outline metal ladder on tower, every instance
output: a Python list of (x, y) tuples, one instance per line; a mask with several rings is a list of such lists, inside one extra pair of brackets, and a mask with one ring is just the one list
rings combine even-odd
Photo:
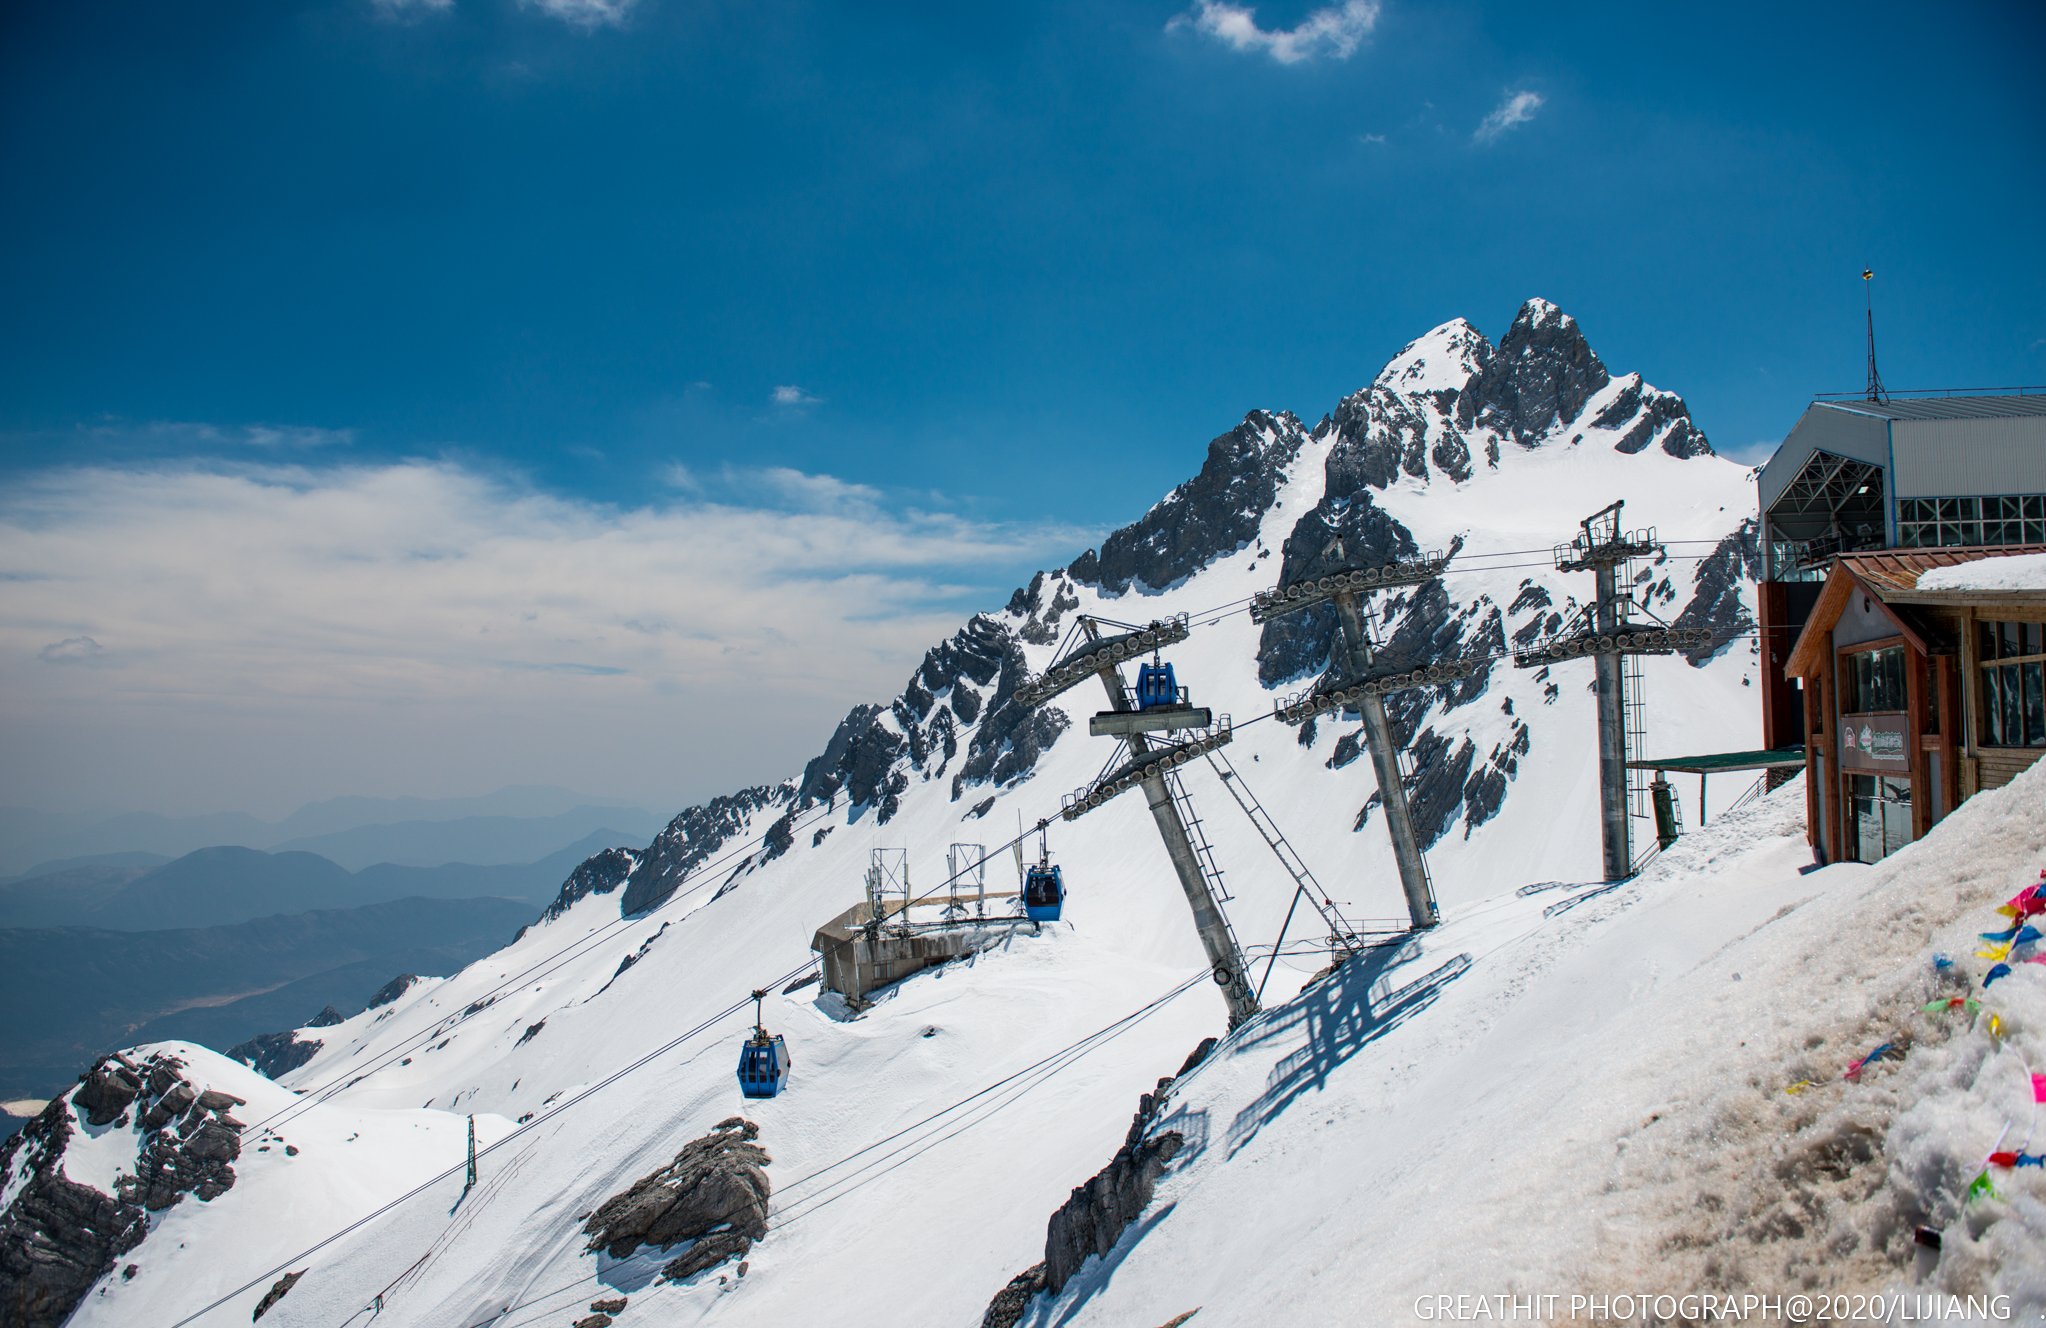
[(1181, 782), (1177, 768), (1164, 775), (1164, 783), (1185, 826), (1189, 842), (1214, 895), (1215, 912), (1236, 954), (1241, 955), (1242, 949), (1223, 904), (1231, 899), (1211, 846), (1205, 835), (1203, 823)]
[[(1358, 934), (1336, 910), (1333, 901), (1322, 888), (1301, 856), (1224, 754), (1218, 750), (1207, 757), (1224, 786), (1296, 884), (1295, 907), (1301, 897), (1305, 896), (1322, 916), (1330, 931), (1332, 949), (1339, 947), (1354, 955), (1358, 944)], [(1267, 965), (1266, 981), (1282, 945), (1285, 928), (1284, 924)], [(1294, 907), (1289, 907), (1287, 918), (1289, 924)]]

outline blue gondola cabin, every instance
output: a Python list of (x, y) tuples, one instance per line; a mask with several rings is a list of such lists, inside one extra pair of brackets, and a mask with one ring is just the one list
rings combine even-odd
[(786, 1087), (791, 1061), (783, 1036), (756, 1029), (755, 1035), (743, 1046), (738, 1072), (742, 1093), (746, 1098), (772, 1098)]
[(1064, 894), (1060, 867), (1041, 863), (1028, 869), (1024, 889), (1024, 903), (1026, 915), (1035, 922), (1056, 921), (1060, 919)]
[(1137, 683), (1137, 701), (1139, 710), (1180, 704), (1180, 697), (1172, 664), (1142, 664), (1139, 669)]

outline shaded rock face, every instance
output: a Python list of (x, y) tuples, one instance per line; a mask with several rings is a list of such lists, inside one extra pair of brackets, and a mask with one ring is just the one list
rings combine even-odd
[(772, 1159), (756, 1143), (758, 1126), (735, 1116), (719, 1123), (710, 1133), (686, 1145), (668, 1166), (647, 1176), (598, 1207), (583, 1225), (588, 1251), (606, 1250), (613, 1258), (624, 1259), (644, 1244), (665, 1249), (689, 1241), (689, 1249), (663, 1268), (662, 1276), (679, 1282), (732, 1258), (745, 1256), (753, 1242), (764, 1238), (771, 1185), (765, 1171)]
[(259, 1320), (284, 1297), (305, 1274), (306, 1269), (289, 1273), (275, 1282), (253, 1311), (252, 1320)]
[(303, 1066), (316, 1056), (324, 1044), (318, 1039), (300, 1039), (296, 1029), (261, 1035), (233, 1047), (226, 1053), (229, 1057), (274, 1080)]
[(399, 975), (383, 986), (370, 999), (366, 1008), (376, 1009), (394, 1002), (419, 981), (419, 975), (407, 973)]
[(1178, 1075), (1159, 1079), (1155, 1093), (1143, 1094), (1123, 1145), (1108, 1166), (1075, 1190), (1048, 1222), (1044, 1261), (1014, 1278), (995, 1296), (983, 1318), (983, 1328), (1011, 1328), (1023, 1318), (1033, 1297), (1041, 1290), (1056, 1297), (1089, 1255), (1106, 1255), (1149, 1203), (1158, 1177), (1184, 1144), (1183, 1136), (1171, 1131), (1148, 1137), (1167, 1088), (1206, 1059), (1218, 1039), (1204, 1039), (1185, 1060)]
[(304, 1026), (313, 1028), (330, 1027), (345, 1022), (348, 1016), (343, 1014), (330, 1004)]
[[(149, 1234), (147, 1213), (167, 1209), (191, 1193), (208, 1202), (233, 1186), (243, 1127), (226, 1113), (242, 1099), (194, 1087), (179, 1074), (185, 1062), (160, 1052), (139, 1065), (118, 1054), (94, 1064), (73, 1093), (54, 1100), (0, 1150), (0, 1177), (20, 1184), (0, 1219), (0, 1320), (12, 1328), (57, 1328), (91, 1287)], [(134, 1174), (121, 1177), (112, 1196), (64, 1177), (62, 1159), (81, 1121), (90, 1129), (132, 1130), (137, 1147)]]
[[(1717, 642), (1726, 642), (1754, 628), (1756, 622), (1742, 597), (1743, 586), (1760, 580), (1759, 521), (1752, 518), (1744, 520), (1738, 530), (1721, 541), (1698, 566), (1694, 574), (1694, 594), (1673, 624), (1679, 628), (1702, 627), (1712, 631)], [(1726, 645), (1706, 646), (1685, 656), (1695, 666), (1701, 666)]]
[(1456, 420), (1461, 427), (1483, 429), (1532, 447), (1555, 426), (1577, 419), (1589, 399), (1607, 385), (1611, 377), (1573, 319), (1544, 299), (1525, 302), (1495, 353), (1488, 357), (1457, 399)]
[(745, 835), (753, 814), (764, 808), (787, 802), (793, 790), (789, 784), (748, 788), (687, 809), (678, 814), (643, 853), (629, 873), (619, 908), (625, 916), (643, 912), (664, 902), (694, 870), (715, 855), (727, 842)]
[(1251, 411), (1237, 428), (1212, 440), (1200, 474), (1177, 487), (1140, 520), (1111, 534), (1097, 551), (1089, 550), (1066, 569), (1073, 579), (1120, 595), (1132, 589), (1163, 589), (1181, 581), (1223, 554), (1236, 550), (1257, 537), (1260, 521), (1273, 502), (1284, 467), (1296, 458), (1309, 434), (1290, 412)]
[(640, 861), (641, 854), (627, 848), (609, 848), (586, 859), (567, 878), (556, 898), (543, 913), (542, 920), (551, 920), (560, 916), (581, 899), (592, 894), (609, 894), (624, 884)]

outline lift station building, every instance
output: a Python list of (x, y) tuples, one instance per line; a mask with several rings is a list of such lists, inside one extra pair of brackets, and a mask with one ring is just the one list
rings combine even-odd
[(1805, 748), (1809, 835), (1821, 861), (1875, 861), (1923, 834), (1961, 800), (2007, 781), (2046, 751), (2046, 589), (1993, 576), (1963, 579), (2007, 583), (1995, 590), (1920, 588), (1920, 579), (1935, 568), (2046, 551), (2046, 393), (2014, 393), (1814, 402), (1758, 476), (1762, 577), (1758, 595), (1765, 746)]

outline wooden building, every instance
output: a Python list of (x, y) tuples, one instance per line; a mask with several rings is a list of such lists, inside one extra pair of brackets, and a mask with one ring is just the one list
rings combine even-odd
[(2046, 545), (1997, 548), (1898, 549), (1836, 556), (1783, 668), (1784, 679), (1801, 691), (1807, 775), (1808, 834), (1820, 862), (1876, 861), (1919, 837), (1968, 795), (2007, 783), (2046, 751), (2046, 590), (1920, 590), (1920, 577), (1935, 568), (2046, 551)]

